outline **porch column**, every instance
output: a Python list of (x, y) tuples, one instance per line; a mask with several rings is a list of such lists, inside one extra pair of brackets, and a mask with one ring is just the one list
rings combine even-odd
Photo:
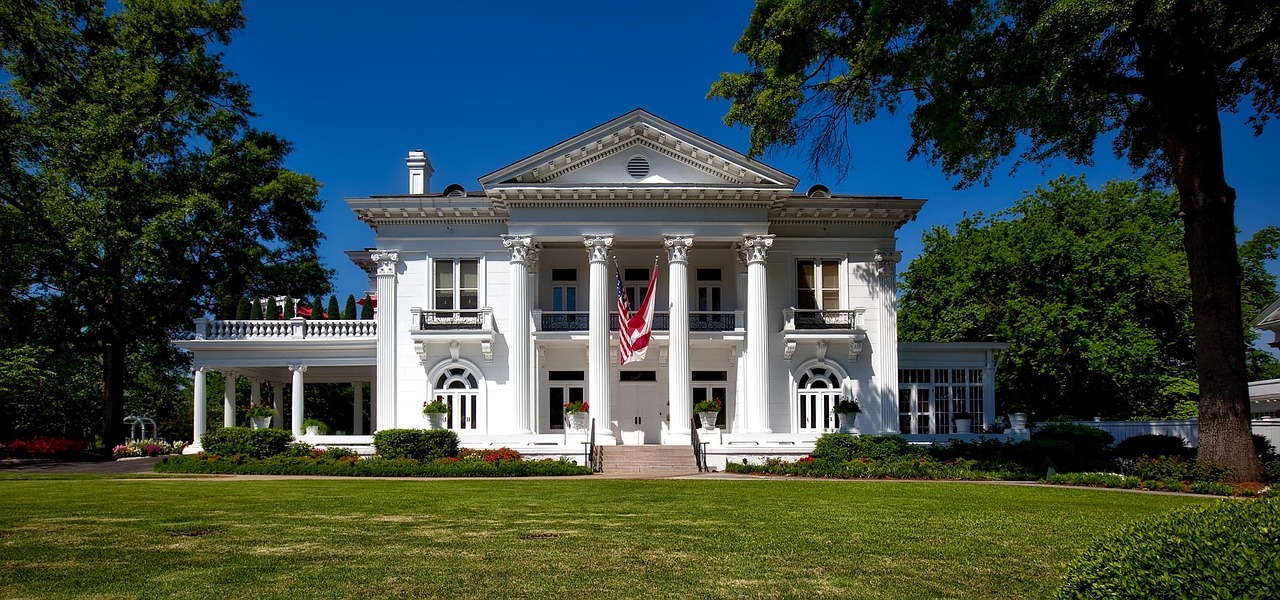
[(233, 371), (223, 371), (224, 379), (224, 427), (231, 427), (235, 426), (236, 397), (235, 383), (236, 377)]
[(995, 350), (986, 350), (986, 362), (984, 371), (983, 388), (983, 409), (984, 417), (982, 425), (987, 428), (995, 424), (995, 383), (996, 371)]
[(747, 324), (746, 328), (747, 372), (744, 378), (746, 386), (746, 417), (745, 421), (747, 433), (772, 433), (769, 424), (769, 364), (768, 297), (766, 273), (767, 253), (773, 242), (774, 235), (746, 235), (742, 245), (747, 264)]
[(901, 259), (901, 252), (890, 250), (875, 250), (874, 257), (877, 277), (876, 286), (878, 318), (878, 331), (879, 347), (873, 349), (875, 367), (879, 382), (879, 399), (883, 426), (880, 431), (890, 434), (900, 434), (898, 415), (898, 336), (896, 322), (896, 265)]
[(280, 418), (272, 420), (276, 429), (287, 429), (284, 421), (283, 386), (283, 382), (272, 382), (273, 408)]
[(669, 349), (668, 364), (670, 432), (675, 435), (688, 435), (692, 412), (689, 334), (689, 315), (687, 258), (694, 239), (690, 236), (664, 235), (663, 243), (668, 252), (669, 268)]
[(257, 404), (261, 403), (261, 378), (251, 378), (250, 400), (251, 404)]
[(608, 444), (613, 440), (611, 423), (609, 365), (610, 342), (609, 319), (608, 253), (613, 241), (612, 236), (585, 236), (584, 243), (587, 248), (590, 264), (588, 376), (588, 399), (591, 418), (595, 419), (597, 427), (597, 444), (604, 438)]
[(533, 421), (530, 417), (535, 414), (531, 405), (530, 380), (530, 300), (528, 286), (528, 254), (533, 243), (531, 236), (504, 235), (502, 244), (510, 251), (509, 274), (510, 332), (507, 337), (509, 353), (508, 358), (509, 375), (514, 395), (514, 427), (517, 433), (527, 434), (534, 431)]
[(289, 369), (292, 373), (292, 378), (291, 393), (292, 397), (291, 410), (291, 431), (294, 436), (301, 436), (303, 432), (304, 394), (304, 374), (307, 369), (307, 365), (296, 364), (289, 365)]
[(207, 408), (206, 385), (206, 369), (202, 366), (195, 366), (193, 377), (193, 444), (200, 444), (202, 435), (207, 431)]
[(397, 250), (372, 251), (371, 258), (377, 265), (376, 275), (377, 281), (377, 302), (375, 320), (377, 332), (376, 367), (377, 393), (371, 401), (377, 405), (377, 421), (376, 429), (389, 429), (395, 426), (396, 379), (397, 297), (397, 282), (396, 273), (399, 260)]
[(363, 435), (363, 382), (352, 382), (353, 394), (353, 408), (352, 431), (352, 435)]

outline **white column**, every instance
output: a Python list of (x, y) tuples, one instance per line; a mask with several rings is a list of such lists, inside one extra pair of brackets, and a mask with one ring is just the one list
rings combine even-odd
[(986, 350), (986, 363), (984, 371), (983, 390), (984, 394), (983, 405), (984, 418), (983, 425), (987, 427), (994, 425), (995, 421), (995, 388), (996, 364), (994, 350)]
[(196, 366), (193, 375), (193, 444), (199, 445), (203, 434), (207, 431), (207, 408), (206, 385), (206, 369), (202, 366)]
[(377, 306), (375, 316), (377, 335), (376, 371), (377, 393), (371, 401), (377, 406), (377, 424), (375, 429), (387, 429), (395, 427), (396, 378), (397, 316), (397, 269), (399, 260), (397, 250), (380, 250), (371, 253), (371, 258), (377, 265), (376, 275), (377, 281)]
[(353, 406), (352, 435), (363, 435), (363, 421), (362, 417), (363, 409), (363, 382), (356, 381), (351, 383), (353, 390)]
[(283, 382), (272, 382), (273, 408), (279, 418), (273, 420), (274, 427), (278, 429), (286, 429), (287, 427), (284, 421), (283, 386)]
[(900, 433), (898, 419), (898, 336), (896, 324), (896, 265), (901, 259), (901, 253), (893, 250), (876, 250), (874, 255), (877, 277), (876, 285), (879, 317), (878, 331), (879, 347), (873, 349), (879, 382), (879, 393), (883, 433), (892, 434)]
[(768, 295), (766, 273), (767, 252), (773, 243), (774, 235), (746, 235), (742, 245), (747, 261), (747, 322), (746, 329), (747, 361), (747, 372), (744, 378), (746, 385), (746, 417), (745, 421), (747, 433), (772, 433), (769, 424), (769, 366)]
[(378, 405), (376, 401), (378, 397), (377, 380), (370, 381), (370, 402), (369, 406), (370, 412), (370, 434), (375, 433), (380, 429), (378, 424), (379, 414)]
[(587, 248), (590, 264), (588, 376), (588, 399), (591, 417), (596, 421), (597, 443), (609, 444), (612, 439), (612, 432), (610, 397), (609, 359), (610, 347), (609, 318), (610, 298), (608, 276), (608, 253), (613, 241), (612, 236), (585, 236), (584, 243)]
[(296, 365), (289, 365), (289, 369), (292, 373), (291, 398), (291, 431), (294, 436), (301, 436), (303, 432), (304, 394), (304, 374), (307, 369), (306, 365), (294, 364)]
[(509, 276), (510, 329), (507, 338), (509, 351), (508, 362), (509, 374), (514, 397), (514, 427), (517, 433), (532, 433), (534, 429), (532, 415), (536, 414), (531, 406), (532, 396), (530, 392), (530, 313), (528, 283), (528, 268), (527, 257), (533, 241), (530, 237), (503, 234), (503, 245), (510, 251)]
[[(674, 435), (688, 435), (692, 413), (691, 398), (691, 379), (689, 333), (688, 273), (688, 254), (693, 242), (692, 236), (680, 236), (664, 235), (663, 243), (668, 252), (669, 270), (669, 347), (668, 365), (670, 432)], [(680, 439), (672, 442), (680, 444)]]
[(236, 377), (234, 373), (230, 371), (223, 371), (224, 381), (224, 427), (235, 427), (236, 405), (235, 385)]
[(251, 378), (250, 400), (251, 404), (257, 404), (261, 403), (261, 378)]

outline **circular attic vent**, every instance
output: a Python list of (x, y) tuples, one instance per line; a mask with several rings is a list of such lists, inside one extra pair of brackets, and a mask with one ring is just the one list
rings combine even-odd
[(826, 198), (830, 197), (830, 192), (828, 188), (820, 183), (811, 187), (806, 195), (810, 198)]
[(458, 184), (451, 184), (444, 189), (443, 195), (447, 197), (465, 197), (466, 193), (464, 187)]
[(636, 179), (641, 179), (648, 175), (650, 168), (649, 161), (643, 156), (637, 155), (630, 158), (627, 164), (627, 171), (630, 176)]

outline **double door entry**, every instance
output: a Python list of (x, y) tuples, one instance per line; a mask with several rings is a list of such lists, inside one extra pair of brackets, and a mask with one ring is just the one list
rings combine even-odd
[(656, 382), (624, 382), (619, 382), (615, 417), (621, 432), (621, 443), (626, 445), (653, 444), (661, 444), (661, 425), (666, 417), (666, 399)]

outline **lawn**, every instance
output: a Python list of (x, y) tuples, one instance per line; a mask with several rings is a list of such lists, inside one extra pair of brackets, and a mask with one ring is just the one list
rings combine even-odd
[(121, 480), (73, 477), (0, 479), (0, 597), (191, 598), (556, 597), (687, 597), (1041, 598), (1055, 590), (1066, 564), (1099, 532), (1121, 523), (1208, 499), (1104, 491), (975, 484), (818, 481), (597, 480), (447, 481), (329, 480)]

